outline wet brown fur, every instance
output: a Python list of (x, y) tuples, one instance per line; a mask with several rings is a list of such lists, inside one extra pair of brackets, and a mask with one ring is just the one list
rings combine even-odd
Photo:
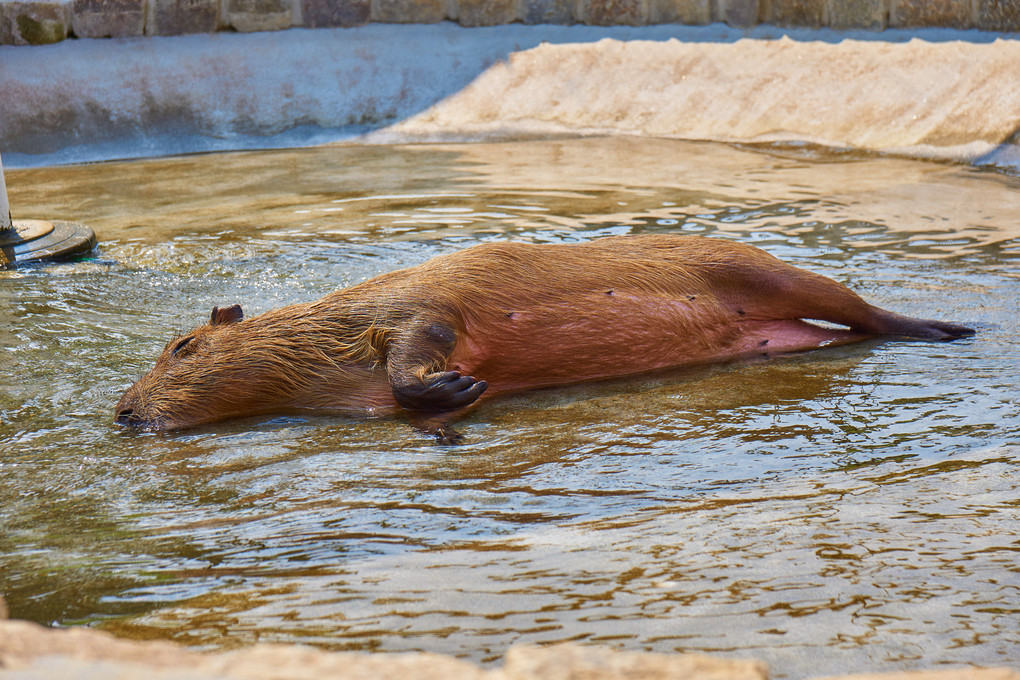
[[(158, 429), (184, 427), (238, 415), (305, 410), (383, 414), (401, 409), (444, 415), (461, 411), (488, 387), (486, 394), (633, 374), (687, 363), (718, 360), (754, 353), (791, 351), (891, 334), (945, 341), (974, 333), (969, 328), (941, 322), (906, 317), (871, 306), (841, 284), (782, 262), (759, 249), (730, 241), (690, 236), (618, 236), (576, 245), (485, 244), (437, 258), (416, 267), (391, 272), (309, 303), (297, 304), (240, 321), (240, 307), (214, 311), (211, 322), (194, 330), (175, 355), (180, 338), (169, 343), (150, 372), (128, 390), (117, 406), (117, 421)], [(849, 329), (822, 329), (799, 320), (818, 319), (842, 324)]]

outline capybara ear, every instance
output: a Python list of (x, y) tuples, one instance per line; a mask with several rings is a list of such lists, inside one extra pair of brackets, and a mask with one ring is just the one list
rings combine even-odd
[(210, 320), (211, 325), (216, 325), (240, 322), (243, 318), (243, 312), (240, 305), (235, 304), (229, 307), (221, 308), (217, 307), (213, 307)]

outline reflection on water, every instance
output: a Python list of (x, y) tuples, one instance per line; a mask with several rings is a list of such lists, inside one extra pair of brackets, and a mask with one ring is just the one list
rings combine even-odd
[[(1019, 296), (1018, 179), (966, 168), (886, 158), (832, 158), (669, 141), (616, 139), (486, 145), (306, 149), (9, 172), (11, 199), (20, 216), (83, 220), (101, 234), (101, 253), (92, 261), (2, 273), (0, 341), (5, 379), (0, 394), (0, 589), (17, 618), (103, 626), (121, 635), (224, 648), (258, 641), (301, 642), (335, 649), (432, 650), (492, 662), (515, 642), (585, 641), (627, 649), (698, 651), (766, 659), (776, 677), (956, 664), (1010, 664), (1019, 657), (1020, 353), (1013, 329)], [(490, 402), (461, 423), (467, 445), (441, 448), (399, 420), (277, 417), (228, 422), (180, 433), (136, 435), (110, 426), (112, 404), (173, 332), (199, 323), (212, 305), (241, 302), (250, 313), (319, 296), (334, 288), (484, 240), (566, 241), (642, 231), (699, 233), (745, 240), (792, 262), (844, 281), (884, 308), (975, 324), (978, 337), (950, 344), (872, 343), (753, 363), (700, 367), (660, 376), (538, 392)]]

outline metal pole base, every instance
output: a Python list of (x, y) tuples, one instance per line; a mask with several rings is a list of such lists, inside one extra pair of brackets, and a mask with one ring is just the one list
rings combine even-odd
[(71, 258), (87, 254), (96, 247), (97, 239), (92, 229), (82, 224), (62, 221), (27, 220), (15, 220), (11, 229), (0, 229), (0, 267), (9, 268), (24, 264)]

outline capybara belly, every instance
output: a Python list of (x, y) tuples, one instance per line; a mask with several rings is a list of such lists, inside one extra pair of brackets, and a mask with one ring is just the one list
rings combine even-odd
[(612, 292), (591, 295), (530, 306), (497, 315), (468, 320), (463, 335), (450, 357), (449, 368), (465, 374), (484, 376), (489, 385), (488, 396), (501, 392), (637, 374), (661, 369), (765, 353), (797, 351), (862, 339), (860, 334), (844, 330), (823, 328), (796, 320), (762, 320), (739, 315), (710, 295), (690, 296), (680, 300), (664, 296)]

